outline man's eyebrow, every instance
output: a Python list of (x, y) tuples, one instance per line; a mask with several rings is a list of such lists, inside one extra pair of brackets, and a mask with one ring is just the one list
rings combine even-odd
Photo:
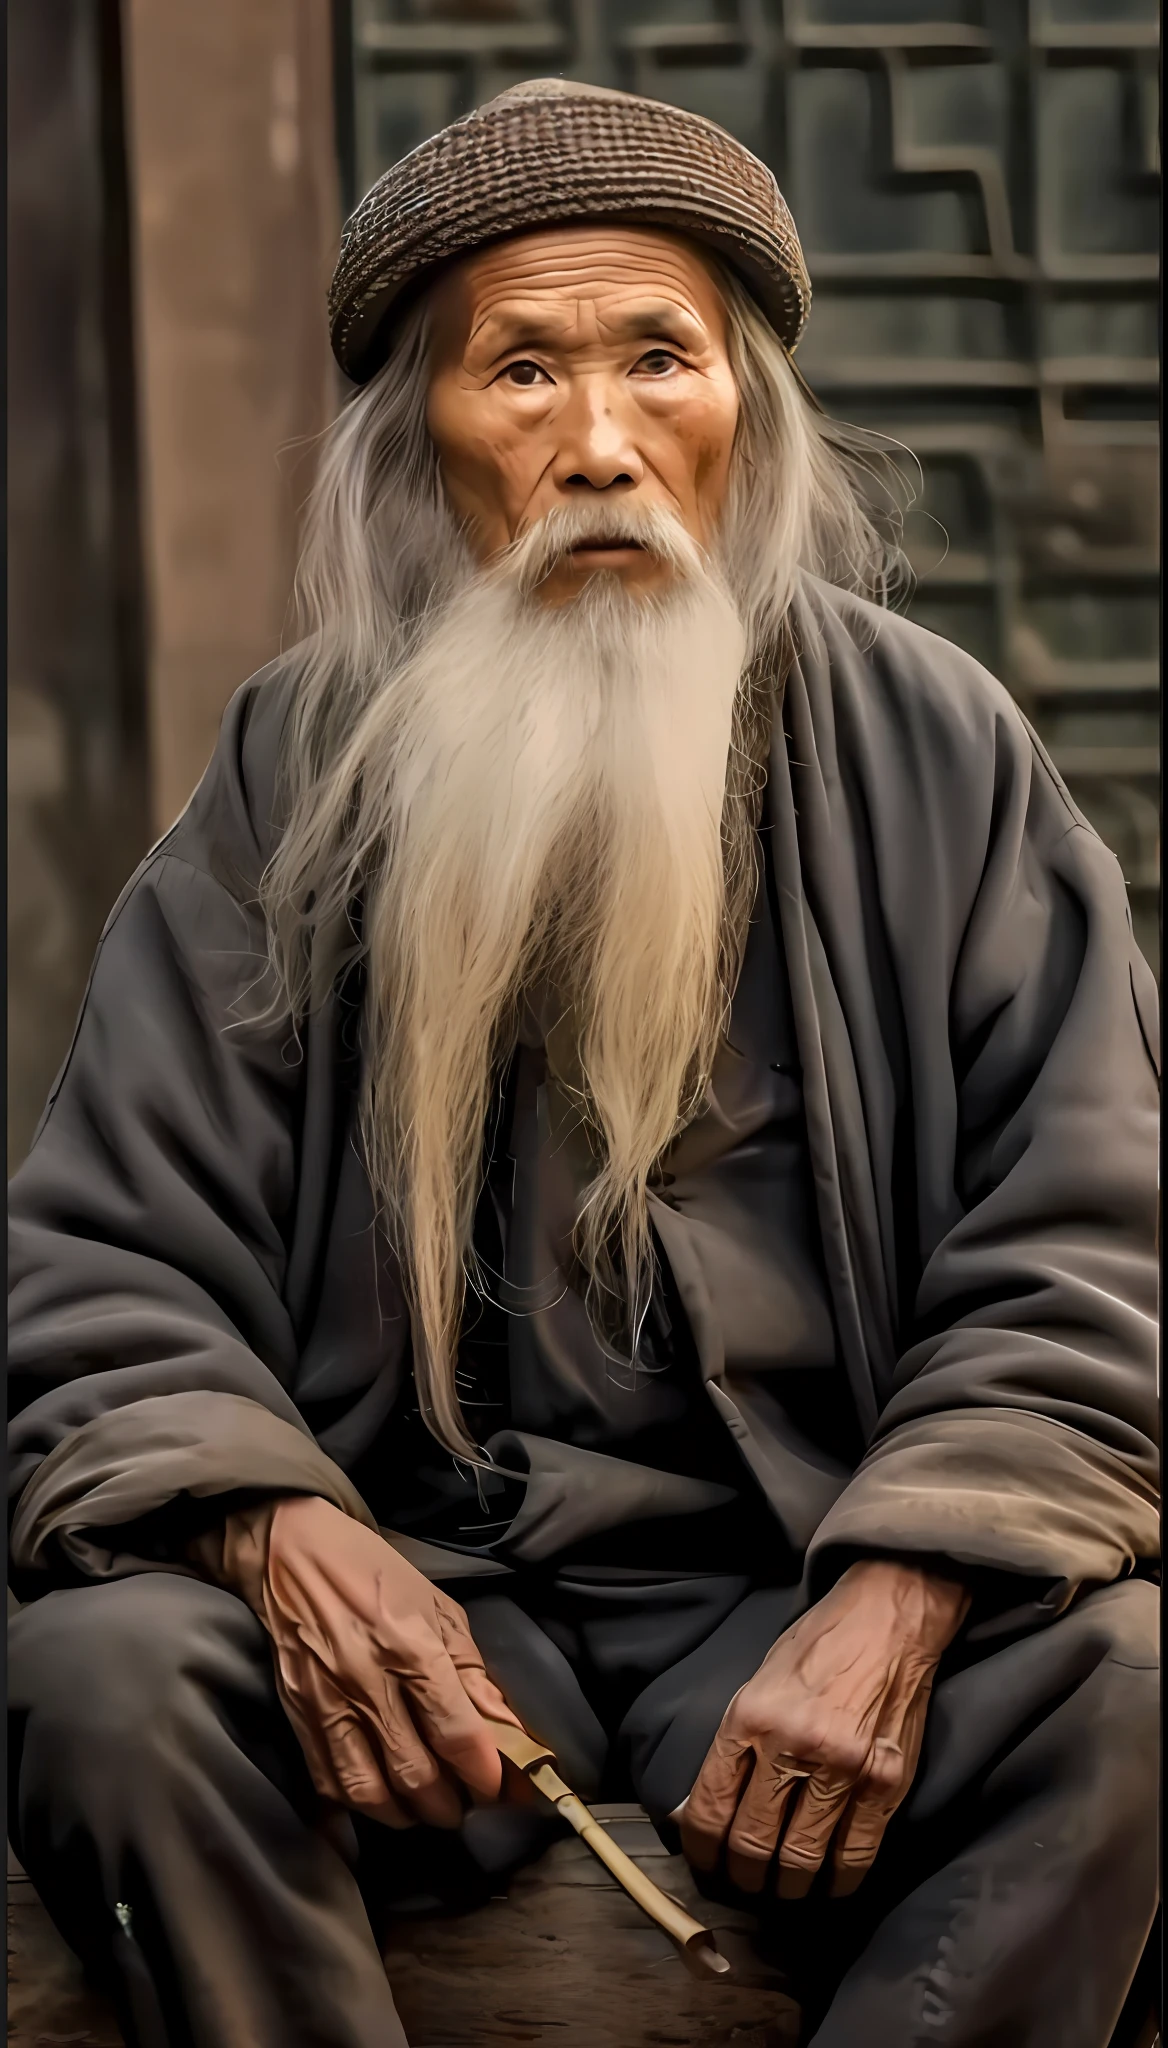
[[(531, 308), (503, 306), (492, 310), (472, 332), (467, 346), (476, 353), (487, 350), (493, 355), (524, 346), (553, 348), (563, 342), (568, 317), (542, 316)], [(670, 301), (659, 301), (620, 313), (606, 323), (621, 338), (667, 340), (684, 347), (700, 347), (705, 339), (705, 328), (698, 318)]]
[(501, 352), (519, 346), (554, 346), (562, 340), (567, 320), (540, 316), (529, 309), (503, 306), (488, 313), (479, 325), (472, 330), (468, 344), (471, 349)]
[(614, 319), (610, 325), (632, 338), (661, 338), (673, 340), (683, 346), (700, 345), (705, 338), (705, 327), (698, 317), (672, 302), (664, 301), (635, 309)]

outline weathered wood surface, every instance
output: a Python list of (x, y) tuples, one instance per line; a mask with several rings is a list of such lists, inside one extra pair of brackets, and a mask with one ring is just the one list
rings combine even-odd
[(71, 2048), (121, 2048), (122, 2038), (106, 2006), (87, 1989), (76, 1962), (61, 1941), (26, 1879), (8, 1878), (7, 1932), (8, 1952), (8, 2041), (16, 2048), (57, 2048), (57, 2044), (69, 2043)]
[[(775, 1972), (752, 1952), (749, 1917), (700, 1901), (682, 1859), (668, 1857), (639, 1808), (600, 1805), (594, 1810), (624, 1848), (659, 1883), (715, 1928), (719, 1946), (733, 1964), (733, 1977), (707, 1986), (690, 1977), (669, 1941), (639, 1913), (575, 1836), (555, 1843), (541, 1860), (512, 1879), (506, 1894), (465, 1915), (398, 1921), (390, 1934), (385, 1963), (413, 2048), (502, 2048), (521, 2043), (544, 2048), (731, 2048), (795, 2048), (798, 2015)], [(79, 1968), (58, 1938), (26, 1878), (9, 1879), (9, 2048), (120, 2048), (121, 2038), (107, 2006), (84, 1985)]]
[(631, 1857), (660, 1885), (715, 1929), (719, 1946), (734, 1966), (732, 1978), (707, 1985), (690, 1977), (668, 1938), (642, 1916), (576, 1836), (556, 1843), (541, 1860), (513, 1878), (505, 1895), (467, 1916), (396, 1923), (386, 1950), (387, 1966), (407, 2033), (417, 2048), (498, 2048), (521, 2041), (549, 2048), (690, 2048), (794, 2048), (798, 2017), (776, 1974), (751, 1952), (748, 1916), (701, 1902), (682, 1858), (669, 1858), (639, 1808), (597, 1805), (593, 1811)]

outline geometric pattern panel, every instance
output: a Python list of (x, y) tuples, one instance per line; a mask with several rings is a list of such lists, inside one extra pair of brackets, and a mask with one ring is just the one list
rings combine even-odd
[(350, 0), (353, 198), (426, 135), (514, 81), (554, 73), (627, 88), (703, 112), (734, 132), (773, 168), (797, 220), (815, 293), (799, 363), (829, 410), (900, 440), (919, 462), (920, 492), (906, 535), (917, 582), (909, 613), (967, 648), (1003, 679), (1036, 727), (1081, 804), (1122, 860), (1140, 944), (1158, 967), (1158, 382), (1159, 36), (1157, 0)]

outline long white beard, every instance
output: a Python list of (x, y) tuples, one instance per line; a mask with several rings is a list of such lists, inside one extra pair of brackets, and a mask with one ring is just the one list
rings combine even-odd
[[(607, 509), (553, 514), (488, 571), (468, 571), (423, 629), (411, 653), (366, 709), (323, 790), (315, 824), (346, 812), (345, 834), (364, 848), (367, 969), (365, 1138), (369, 1168), (399, 1246), (413, 1313), (416, 1375), (429, 1425), (452, 1447), (468, 1444), (454, 1389), (454, 1366), (492, 1073), (513, 1043), (520, 1001), (535, 982), (552, 985), (571, 1023), (581, 1114), (598, 1167), (577, 1227), (577, 1252), (601, 1309), (623, 1293), (619, 1327), (634, 1336), (652, 1277), (646, 1182), (671, 1137), (700, 1107), (736, 973), (754, 885), (747, 797), (728, 801), (745, 655), (744, 629), (720, 578), (674, 520)], [(551, 610), (532, 592), (558, 550), (599, 528), (636, 535), (674, 567), (665, 595), (647, 598), (626, 592), (612, 573), (595, 576), (575, 601)]]

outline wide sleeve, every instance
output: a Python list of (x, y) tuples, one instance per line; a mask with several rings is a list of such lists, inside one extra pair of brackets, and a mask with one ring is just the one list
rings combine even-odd
[(189, 823), (152, 855), (126, 891), (104, 933), (69, 1056), (28, 1158), (12, 1182), (10, 1206), (10, 1559), (21, 1592), (64, 1579), (139, 1570), (158, 1555), (145, 1533), (168, 1505), (259, 1491), (316, 1492), (364, 1520), (372, 1519), (345, 1473), (318, 1447), (293, 1401), (298, 1338), (284, 1295), (289, 1237), (295, 1218), (304, 1061), (296, 1057), (286, 1014), (263, 1014), (263, 935), (255, 905), (203, 866), (198, 821), (228, 813), (241, 791), (220, 762)]
[[(901, 1272), (911, 1277), (899, 1313), (899, 1347), (864, 1460), (814, 1536), (811, 1564), (822, 1580), (844, 1555), (876, 1551), (927, 1554), (1042, 1581), (1056, 1610), (1082, 1585), (1110, 1582), (1158, 1555), (1157, 1258), (1158, 1031), (1155, 982), (1134, 941), (1121, 868), (1073, 804), (1024, 720), (1003, 705), (979, 757), (986, 761), (984, 838), (972, 801), (955, 794), (945, 808), (961, 852), (914, 845), (911, 811), (888, 825), (917, 868), (911, 885), (882, 878), (907, 1051), (898, 1124), (899, 1228), (915, 1241), (900, 1247)], [(918, 767), (917, 818), (937, 818)], [(959, 771), (970, 784), (969, 750)]]

